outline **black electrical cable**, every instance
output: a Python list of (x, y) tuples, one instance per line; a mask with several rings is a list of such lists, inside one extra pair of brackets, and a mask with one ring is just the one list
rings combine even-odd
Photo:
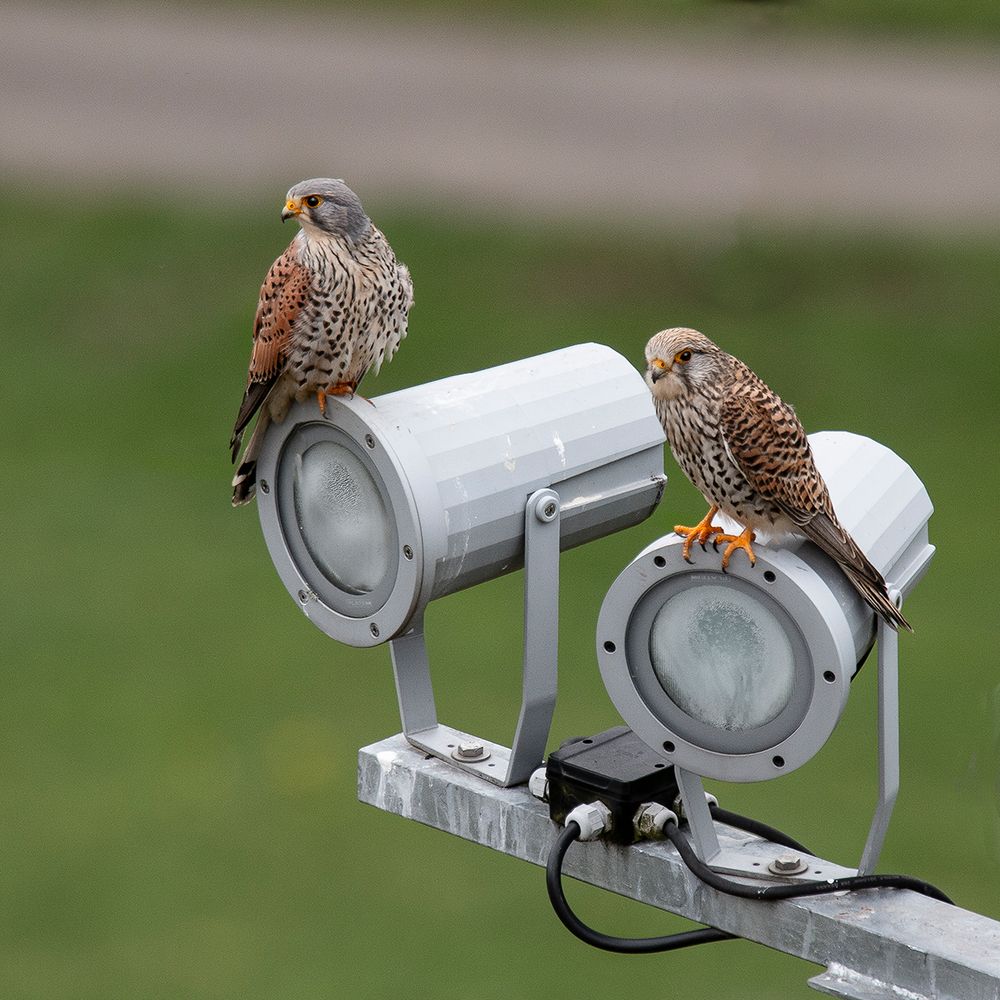
[(713, 818), (736, 828), (752, 833), (775, 843), (806, 854), (814, 854), (810, 850), (781, 831), (761, 821), (732, 812), (717, 805), (709, 805), (710, 811)]
[(744, 898), (764, 900), (786, 899), (849, 890), (892, 887), (909, 889), (953, 905), (953, 901), (939, 889), (927, 882), (910, 876), (892, 874), (855, 876), (816, 882), (802, 882), (784, 885), (758, 886), (735, 882), (718, 874), (699, 859), (687, 839), (674, 822), (668, 822), (664, 828), (664, 835), (672, 842), (687, 865), (698, 878), (710, 886), (725, 893)]
[[(733, 881), (720, 875), (702, 862), (676, 824), (669, 821), (663, 831), (695, 876), (718, 891), (744, 898), (763, 900), (778, 900), (843, 891), (873, 888), (905, 888), (953, 905), (949, 897), (930, 883), (905, 875), (872, 875), (779, 885), (755, 886)], [(546, 886), (554, 911), (570, 932), (590, 946), (617, 953), (640, 954), (663, 952), (701, 944), (734, 939), (734, 935), (711, 927), (659, 937), (633, 939), (607, 935), (584, 924), (571, 909), (562, 889), (561, 878), (563, 861), (570, 845), (578, 839), (581, 827), (571, 820), (561, 831), (548, 857), (546, 868)], [(797, 851), (813, 853), (792, 838), (765, 823), (712, 805), (710, 808), (713, 818)]]
[(563, 860), (571, 844), (578, 839), (581, 827), (574, 821), (570, 821), (563, 828), (549, 854), (546, 869), (546, 884), (550, 900), (557, 915), (570, 932), (589, 945), (608, 951), (629, 954), (638, 954), (662, 952), (707, 943), (734, 939), (734, 935), (712, 928), (707, 928), (658, 937), (633, 939), (611, 936), (595, 930), (583, 923), (570, 908), (562, 889), (561, 878)]

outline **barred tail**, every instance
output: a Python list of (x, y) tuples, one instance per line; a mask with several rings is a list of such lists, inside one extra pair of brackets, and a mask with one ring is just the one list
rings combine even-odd
[(265, 410), (261, 410), (254, 430), (232, 481), (233, 492), (232, 499), (232, 505), (236, 507), (247, 504), (254, 498), (256, 491), (256, 472), (257, 458), (259, 454), (266, 430), (270, 422), (268, 415)]

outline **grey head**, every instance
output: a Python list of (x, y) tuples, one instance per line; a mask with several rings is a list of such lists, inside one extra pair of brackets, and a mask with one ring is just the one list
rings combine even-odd
[(657, 333), (647, 343), (645, 353), (647, 365), (645, 378), (655, 399), (670, 400), (705, 392), (713, 385), (718, 383), (722, 374), (728, 366), (729, 357), (708, 338), (696, 330), (685, 328), (672, 328)]
[(300, 182), (288, 190), (285, 205), (281, 213), (282, 221), (295, 217), (307, 235), (320, 238), (332, 236), (355, 242), (367, 235), (371, 228), (371, 221), (365, 213), (358, 196), (340, 179), (326, 178), (315, 178)]

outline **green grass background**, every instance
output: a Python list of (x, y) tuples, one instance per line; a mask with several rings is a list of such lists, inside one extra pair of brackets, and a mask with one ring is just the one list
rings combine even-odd
[[(0, 793), (0, 996), (30, 1000), (140, 998), (473, 997), (490, 1000), (630, 992), (691, 998), (800, 997), (815, 967), (746, 942), (652, 958), (596, 953), (569, 936), (550, 912), (540, 870), (356, 802), (356, 749), (399, 730), (388, 650), (338, 647), (307, 622), (276, 578), (253, 509), (230, 509), (227, 439), (242, 389), (257, 284), (287, 238), (270, 195), (219, 211), (125, 197), (41, 201), (28, 213), (10, 190), (0, 198), (6, 233), (0, 245), (5, 479), (0, 495), (4, 545)], [(965, 906), (999, 919), (997, 588), (995, 536), (1000, 241), (740, 226), (705, 232), (526, 225), (367, 204), (416, 280), (410, 338), (367, 395), (588, 340), (605, 342), (639, 363), (647, 336), (666, 325), (694, 324), (747, 361), (796, 407), (808, 429), (846, 428), (882, 440), (912, 463), (937, 505), (930, 532), (940, 551), (907, 608), (917, 634), (901, 638), (903, 788), (880, 867), (935, 881)], [(762, 786), (716, 786), (724, 805), (768, 819), (842, 864), (858, 858), (875, 800), (875, 672), (860, 674), (844, 720), (822, 753), (797, 773)], [(427, 628), (443, 719), (504, 742), (512, 734), (519, 692), (521, 574), (517, 574), (431, 605)], [(668, 458), (669, 486), (659, 512), (643, 525), (563, 556), (560, 696), (552, 741), (618, 722), (600, 682), (592, 645), (598, 607), (614, 576), (648, 540), (703, 513), (702, 502)], [(592, 924), (612, 932), (644, 935), (682, 928), (683, 920), (574, 884), (570, 898)]]

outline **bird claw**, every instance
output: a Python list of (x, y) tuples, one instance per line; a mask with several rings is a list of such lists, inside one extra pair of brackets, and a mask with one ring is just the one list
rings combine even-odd
[(713, 534), (722, 532), (722, 528), (711, 523), (713, 518), (718, 511), (718, 507), (713, 506), (702, 520), (693, 527), (674, 525), (674, 532), (683, 538), (682, 557), (688, 563), (694, 565), (690, 557), (690, 550), (693, 542), (697, 542), (705, 552), (705, 542), (709, 540)]
[(717, 548), (719, 542), (727, 543), (722, 558), (722, 571), (727, 572), (730, 559), (737, 550), (745, 551), (749, 560), (751, 568), (755, 565), (756, 559), (750, 544), (755, 540), (755, 533), (749, 528), (745, 528), (740, 535), (719, 534), (717, 538), (713, 539), (713, 545)]
[(336, 383), (316, 392), (319, 408), (322, 416), (326, 417), (326, 398), (329, 396), (346, 396), (349, 398), (354, 398), (356, 386), (350, 383)]

